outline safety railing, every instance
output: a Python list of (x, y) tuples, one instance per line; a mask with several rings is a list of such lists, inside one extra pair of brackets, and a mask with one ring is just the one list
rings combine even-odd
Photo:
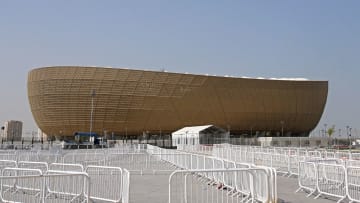
[[(237, 163), (233, 161), (227, 160), (205, 155), (188, 153), (188, 152), (152, 148), (152, 151), (156, 153), (161, 153), (160, 158), (182, 170), (182, 172), (175, 172), (170, 177), (169, 182), (169, 202), (179, 201), (184, 202), (190, 202), (194, 201), (199, 202), (199, 198), (206, 201), (209, 202), (222, 200), (220, 201), (227, 201), (238, 202), (250, 200), (262, 202), (277, 202), (276, 179), (276, 170), (268, 167), (257, 167), (246, 164)], [(171, 187), (172, 179), (178, 179), (176, 174), (182, 174), (179, 180), (183, 183), (175, 184), (172, 188), (176, 187), (176, 194)], [(209, 186), (205, 196), (204, 192), (194, 192), (194, 187), (205, 187)], [(183, 195), (179, 195), (179, 190), (178, 185), (185, 186), (182, 190)], [(192, 184), (188, 185), (188, 184), (191, 179)], [(215, 189), (220, 191), (212, 191)], [(212, 198), (217, 195), (217, 198)], [(189, 196), (190, 193), (194, 195)]]
[[(91, 188), (92, 194), (91, 192), (90, 198), (94, 200), (98, 200), (108, 202), (112, 202), (116, 203), (121, 202), (123, 188), (122, 190), (123, 177), (123, 173), (122, 169), (118, 167), (100, 166), (94, 166), (90, 165), (86, 167), (85, 171), (88, 175), (92, 184), (91, 183)], [(125, 186), (128, 186), (127, 183), (125, 183)]]
[[(86, 194), (90, 194), (90, 188), (89, 186), (90, 182), (89, 177), (86, 173), (82, 172), (75, 172), (50, 170), (44, 175), (47, 175), (45, 180), (46, 188), (45, 199), (52, 199), (60, 197), (64, 199), (69, 200), (69, 202), (74, 201), (80, 200), (90, 197)], [(87, 184), (84, 183), (87, 182)]]
[(47, 172), (49, 169), (48, 164), (45, 162), (36, 162), (24, 161), (20, 161), (17, 163), (17, 167), (20, 168), (36, 169), (40, 170), (43, 174)]
[(309, 192), (308, 197), (312, 195), (317, 195), (313, 198), (318, 198), (321, 196), (330, 196), (338, 199), (338, 203), (346, 199), (350, 200), (352, 202), (360, 202), (360, 167), (346, 167), (340, 164), (334, 164), (334, 160), (329, 161), (327, 160), (315, 160), (317, 161), (299, 162), (299, 177), (298, 175), (299, 189), (295, 192), (299, 192), (301, 190)]
[(299, 162), (299, 172), (298, 179), (299, 189), (295, 192), (299, 192), (300, 190), (304, 190), (309, 192), (309, 196), (313, 194), (317, 191), (317, 173), (316, 164), (313, 162)]
[(315, 198), (315, 199), (323, 195), (333, 196), (334, 197), (339, 198), (339, 202), (346, 198), (346, 174), (346, 170), (344, 166), (342, 165), (338, 165), (322, 163), (318, 163), (320, 164), (317, 164), (317, 184), (318, 194)]
[(8, 167), (15, 168), (17, 167), (17, 162), (14, 160), (0, 160), (0, 170), (1, 172), (4, 168)]
[(138, 173), (143, 174), (149, 172), (149, 173), (153, 173), (161, 171), (173, 171), (175, 167), (172, 167), (168, 164), (164, 163), (161, 158), (161, 156), (171, 156), (169, 155), (160, 153), (156, 154), (140, 153), (109, 153), (111, 154), (107, 154), (106, 164), (104, 165), (111, 166), (125, 168), (131, 172), (132, 173)]
[[(42, 180), (38, 178), (15, 178), (11, 179), (1, 179), (1, 196), (3, 201), (15, 201), (19, 198), (24, 198), (22, 197), (26, 194), (33, 194), (28, 198), (33, 200), (41, 197), (42, 186), (43, 184)], [(4, 168), (2, 172), (2, 177), (11, 177), (34, 176), (41, 176), (42, 174), (41, 170), (33, 169), (10, 168)], [(18, 197), (14, 194), (24, 194)]]
[(105, 165), (106, 163), (106, 156), (104, 151), (100, 150), (97, 150), (92, 153), (76, 152), (69, 153), (65, 154), (62, 158), (62, 162), (65, 163), (76, 164), (80, 164), (84, 166), (85, 167), (88, 165)]
[[(72, 173), (61, 171), (55, 171), (44, 174), (37, 169), (9, 168), (5, 168), (0, 179), (1, 189), (0, 196), (1, 202), (17, 202), (21, 203), (44, 202), (82, 202), (89, 203), (89, 196), (83, 195), (86, 190), (86, 194), (90, 194), (89, 185), (90, 184), (89, 179), (86, 173)], [(79, 182), (79, 179), (84, 181)]]
[(49, 166), (49, 170), (66, 171), (83, 172), (84, 170), (84, 169), (83, 165), (79, 164), (75, 164), (59, 163), (51, 163)]
[(123, 170), (123, 175), (122, 180), (123, 180), (121, 185), (122, 191), (121, 190), (122, 203), (129, 203), (130, 201), (130, 172), (126, 169)]
[(360, 167), (348, 167), (346, 170), (346, 178), (347, 184), (346, 190), (347, 196), (350, 201), (356, 202), (360, 202)]
[[(253, 168), (243, 169), (230, 168), (232, 169), (216, 169), (194, 170), (179, 170), (172, 173), (169, 178), (169, 196), (168, 203), (187, 202), (243, 202), (248, 201), (255, 202), (266, 202), (271, 203), (277, 201), (277, 197), (273, 188), (275, 186), (271, 183), (273, 176), (271, 179), (271, 172), (267, 169)], [(226, 177), (226, 179), (230, 179), (234, 178), (233, 186), (226, 185), (222, 182), (217, 180), (212, 176), (203, 176), (203, 174), (222, 174), (221, 176)], [(231, 178), (227, 178), (229, 175)]]

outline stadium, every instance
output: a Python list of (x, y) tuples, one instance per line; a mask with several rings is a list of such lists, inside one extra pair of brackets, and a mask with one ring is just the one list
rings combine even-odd
[(151, 134), (168, 134), (186, 126), (206, 125), (211, 124), (222, 128), (236, 135), (259, 136), (307, 136), (315, 128), (321, 117), (326, 104), (328, 89), (328, 81), (297, 80), (291, 79), (266, 79), (227, 77), (166, 72), (160, 71), (137, 70), (124, 68), (83, 67), (69, 66), (57, 66), (55, 67), (44, 67), (31, 70), (28, 75), (28, 97), (32, 113), (37, 124), (42, 131), (49, 135), (73, 136), (75, 132), (95, 132), (101, 135), (107, 134), (114, 134), (119, 136)]

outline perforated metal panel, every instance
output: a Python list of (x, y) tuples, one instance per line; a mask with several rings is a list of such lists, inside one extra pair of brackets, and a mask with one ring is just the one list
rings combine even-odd
[(93, 124), (93, 130), (100, 134), (105, 131), (123, 135), (140, 134), (145, 131), (152, 133), (169, 133), (185, 126), (212, 124), (236, 132), (247, 130), (258, 131), (280, 131), (282, 126), (280, 121), (284, 121), (283, 126), (286, 131), (296, 133), (308, 132), (316, 126), (323, 112), (326, 103), (328, 87), (328, 81), (290, 81), (268, 80), (221, 77), (174, 73), (123, 69), (86, 67), (45, 67), (30, 71), (28, 78), (28, 95), (32, 113), (39, 127), (46, 133), (50, 135), (58, 135), (60, 131), (64, 135), (71, 135), (77, 131), (90, 131), (91, 91), (95, 89)]

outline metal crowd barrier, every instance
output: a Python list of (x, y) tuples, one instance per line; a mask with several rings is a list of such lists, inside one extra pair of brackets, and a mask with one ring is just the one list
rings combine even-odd
[[(25, 179), (9, 179), (1, 181), (1, 196), (5, 198), (5, 199), (8, 198), (8, 201), (14, 201), (10, 199), (17, 198), (11, 194), (17, 193), (38, 195), (41, 195), (42, 183), (40, 179), (32, 179), (29, 178)], [(43, 173), (40, 170), (34, 169), (9, 168), (5, 168), (2, 172), (2, 176), (4, 177), (9, 176), (13, 176), (17, 177), (22, 176), (39, 176)]]
[(45, 174), (42, 174), (41, 170), (35, 169), (11, 168), (5, 168), (0, 179), (1, 189), (0, 196), (1, 202), (22, 202), (26, 203), (39, 202), (82, 202), (89, 203), (89, 197), (78, 191), (87, 191), (87, 194), (90, 194), (89, 186), (90, 182), (86, 173), (78, 173), (59, 171), (49, 171)]
[[(172, 173), (169, 178), (169, 196), (168, 203), (187, 202), (210, 202), (208, 203), (217, 202), (261, 202), (272, 203), (277, 202), (277, 197), (271, 183), (273, 177), (269, 178), (272, 172), (264, 168), (247, 168), (239, 169), (234, 168), (230, 169), (216, 169), (194, 170), (177, 170)], [(208, 181), (217, 181), (211, 179), (215, 177), (204, 176), (201, 174), (221, 174), (222, 177), (232, 177), (234, 181), (233, 186), (223, 185), (221, 182), (217, 184), (209, 184)], [(201, 179), (206, 179), (205, 184)]]
[(330, 160), (320, 160), (303, 162), (299, 162), (299, 177), (298, 175), (299, 189), (295, 192), (299, 192), (301, 190), (305, 191), (309, 193), (307, 196), (315, 195), (315, 199), (321, 196), (329, 196), (340, 199), (337, 201), (340, 202), (346, 199), (350, 200), (352, 202), (360, 202), (360, 167), (355, 167), (349, 166), (347, 167), (342, 164), (337, 164), (336, 159)]
[(349, 164), (356, 166), (360, 166), (360, 153), (356, 153), (349, 151), (339, 151), (319, 150), (315, 150), (300, 148), (266, 148), (250, 146), (239, 146), (224, 144), (219, 145), (214, 145), (213, 150), (213, 156), (214, 156), (238, 162), (245, 163), (250, 163), (256, 165), (272, 167), (276, 169), (278, 173), (290, 176), (299, 174), (298, 167), (298, 162), (303, 161), (318, 159), (322, 160), (325, 159), (335, 159), (341, 161), (347, 162)]
[[(75, 202), (79, 201), (83, 201), (84, 197), (90, 196), (90, 199), (103, 202), (129, 202), (130, 176), (129, 171), (118, 167), (104, 166), (88, 166), (84, 169), (83, 165), (79, 164), (59, 163), (34, 162), (26, 161), (0, 160), (0, 169), (3, 177), (14, 177), (12, 178), (5, 178), (1, 183), (1, 194), (4, 193), (3, 201), (30, 202), (41, 202), (40, 190), (44, 187), (44, 200), (54, 202), (62, 201), (67, 202), (71, 201)], [(67, 174), (78, 174), (83, 173), (87, 175), (91, 184), (89, 186), (92, 193), (87, 193), (87, 189), (80, 186), (85, 182), (84, 177), (64, 176)], [(26, 176), (44, 176), (48, 176), (40, 188), (38, 181), (42, 178), (37, 177), (30, 178)]]
[(94, 184), (91, 184), (91, 192), (90, 198), (93, 200), (97, 200), (109, 202), (115, 202), (113, 203), (121, 202), (122, 197), (123, 185), (119, 183), (123, 183), (123, 173), (122, 169), (118, 167), (100, 166), (94, 166), (90, 165), (86, 167), (85, 172), (89, 175), (90, 181)]
[(64, 171), (82, 172), (84, 171), (84, 169), (83, 165), (79, 164), (75, 164), (61, 163), (51, 163), (49, 166), (49, 170)]
[[(193, 202), (191, 201), (200, 202), (199, 198), (208, 202), (226, 201), (241, 202), (249, 200), (251, 201), (266, 202), (277, 202), (276, 175), (276, 170), (268, 167), (257, 167), (239, 163), (232, 161), (209, 156), (172, 150), (160, 149), (153, 149), (151, 150), (161, 154), (161, 159), (183, 170), (173, 172), (169, 179), (169, 202)], [(194, 189), (193, 187), (202, 187), (207, 186), (212, 186), (205, 191), (206, 195), (201, 191), (193, 193)], [(174, 185), (183, 185), (182, 192), (183, 194), (179, 196), (179, 188), (176, 186), (172, 186), (172, 182), (180, 182), (182, 183), (177, 183)], [(194, 184), (187, 185), (189, 177)], [(221, 190), (220, 194), (213, 189)], [(197, 178), (193, 178), (194, 173)], [(175, 193), (173, 187), (177, 187), (176, 188)], [(177, 181), (173, 181), (173, 179), (177, 179)], [(193, 194), (189, 196), (189, 192)], [(174, 178), (178, 176), (181, 178)], [(213, 198), (215, 194), (216, 198)]]
[(46, 172), (45, 184), (46, 186), (45, 199), (64, 199), (67, 201), (72, 202), (77, 201), (75, 202), (80, 202), (85, 199), (89, 199), (90, 189), (90, 180), (89, 175), (83, 172), (65, 171), (50, 170)]
[(40, 170), (43, 174), (46, 173), (49, 169), (48, 164), (45, 162), (34, 162), (24, 161), (20, 161), (17, 163), (17, 167), (20, 168), (36, 169)]
[(106, 161), (106, 157), (105, 152), (97, 150), (95, 153), (94, 153), (74, 152), (65, 154), (62, 159), (62, 162), (65, 163), (73, 163), (80, 164), (84, 166), (91, 165), (105, 165)]
[(158, 154), (138, 153), (111, 153), (107, 154), (106, 164), (105, 165), (118, 167), (125, 168), (133, 173), (139, 172), (137, 173), (143, 174), (147, 172), (154, 173), (160, 171), (171, 171), (176, 170), (168, 164), (164, 162), (161, 160), (161, 156), (166, 156), (163, 154)]
[(121, 192), (122, 196), (121, 200), (123, 200), (120, 202), (125, 203), (129, 203), (130, 201), (130, 173), (127, 169), (123, 169), (123, 176), (122, 180), (123, 180), (121, 184), (122, 191)]

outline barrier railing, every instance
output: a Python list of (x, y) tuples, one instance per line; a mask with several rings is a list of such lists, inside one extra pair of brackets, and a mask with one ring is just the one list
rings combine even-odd
[(317, 166), (317, 183), (318, 193), (319, 193), (315, 198), (315, 199), (321, 196), (322, 195), (326, 195), (335, 197), (340, 199), (339, 202), (340, 202), (345, 199), (347, 195), (346, 194), (346, 170), (344, 166), (342, 165), (338, 165), (322, 163), (318, 163)]
[[(253, 168), (247, 169), (226, 169), (184, 170), (174, 171), (169, 178), (169, 203), (186, 202), (242, 202), (247, 201), (268, 202), (270, 203), (277, 202), (277, 198), (274, 192), (275, 192), (271, 183), (272, 179), (267, 169)], [(211, 180), (216, 182), (216, 178), (201, 175), (203, 174), (222, 174), (223, 177), (235, 177), (234, 187), (228, 186), (224, 187), (223, 182), (217, 182), (217, 184), (205, 184), (209, 181), (200, 181), (203, 179)], [(195, 177), (194, 174), (198, 174)], [(266, 178), (262, 178), (263, 175)], [(245, 196), (242, 194), (248, 194)]]
[(123, 174), (122, 169), (118, 167), (100, 166), (95, 166), (89, 165), (85, 170), (89, 177), (91, 182), (92, 183), (90, 187), (92, 192), (90, 198), (94, 200), (98, 200), (108, 202), (112, 202), (116, 203), (121, 202), (122, 196), (122, 192)]
[[(318, 166), (325, 159), (329, 160), (328, 164), (339, 164), (345, 166), (345, 175), (348, 177), (350, 167), (359, 166), (359, 153), (355, 153), (348, 151), (313, 150), (309, 149), (289, 148), (268, 148), (245, 146), (237, 146), (226, 144), (210, 146), (195, 146), (184, 148), (185, 151), (163, 149), (149, 145), (130, 145), (128, 144), (120, 146), (124, 148), (100, 149), (86, 149), (66, 151), (57, 149), (52, 151), (42, 151), (36, 150), (28, 151), (4, 150), (0, 154), (0, 158), (9, 159), (0, 162), (0, 170), (6, 167), (15, 167), (39, 169), (43, 172), (48, 170), (44, 167), (47, 163), (50, 170), (71, 171), (83, 172), (85, 167), (91, 164), (104, 165), (108, 167), (127, 168), (132, 172), (141, 171), (141, 173), (148, 170), (152, 171), (161, 170), (172, 171), (178, 168), (186, 170), (210, 170), (239, 167), (243, 164), (245, 167), (253, 165), (257, 167), (264, 166), (274, 168), (280, 174), (287, 175), (296, 175), (300, 176), (304, 179), (302, 183), (304, 187), (312, 183), (307, 183), (311, 178), (306, 179), (304, 175), (299, 174), (304, 172), (299, 170), (300, 162), (305, 161), (313, 161), (316, 166), (315, 171), (318, 171)], [(327, 167), (322, 176), (325, 182), (321, 182), (320, 178), (315, 178), (316, 184), (320, 183), (320, 186), (315, 187), (314, 195), (330, 195), (339, 198), (343, 196), (343, 192), (345, 188), (347, 198), (351, 199), (349, 192), (353, 191), (352, 196), (353, 199), (359, 199), (355, 192), (359, 191), (356, 177), (351, 177), (352, 183), (350, 188), (350, 180), (345, 187), (341, 186), (341, 178), (335, 179), (328, 178), (331, 174), (335, 174), (342, 178), (340, 174), (344, 174), (337, 169), (330, 173)], [(234, 181), (235, 172), (226, 176), (220, 172), (203, 172), (202, 177), (211, 177), (206, 179), (212, 184), (221, 182), (221, 187), (233, 189), (227, 193), (246, 194), (250, 194), (249, 189), (241, 189), (241, 186), (236, 186)], [(108, 198), (93, 194), (95, 197), (107, 199), (111, 202), (116, 202), (119, 198), (114, 197)], [(326, 185), (326, 181), (330, 181), (337, 189), (322, 187), (322, 185)], [(254, 188), (258, 191), (262, 191), (262, 187)], [(120, 184), (125, 184), (126, 180), (122, 179)], [(125, 191), (124, 187), (120, 187), (121, 191)], [(124, 199), (126, 195), (122, 195), (120, 199)], [(74, 166), (79, 163), (80, 166)], [(124, 171), (122, 176), (126, 175)], [(210, 151), (213, 156), (210, 156)]]
[(73, 164), (57, 163), (51, 163), (49, 166), (49, 170), (64, 171), (82, 172), (84, 171), (84, 169), (83, 165), (79, 164)]
[[(53, 174), (48, 173), (43, 175), (39, 169), (35, 169), (5, 168), (0, 178), (1, 186), (0, 198), (2, 202), (19, 202), (23, 203), (42, 202), (84, 202), (89, 203), (89, 197), (81, 194), (85, 194), (78, 191), (87, 191), (87, 194), (90, 194), (89, 185), (89, 179), (86, 173), (72, 173), (61, 171), (52, 171), (55, 173)], [(84, 181), (79, 182), (79, 178)], [(66, 180), (65, 182), (61, 180)]]
[(60, 198), (65, 199), (70, 202), (75, 201), (81, 201), (86, 198), (87, 200), (90, 196), (85, 194), (90, 194), (90, 186), (89, 188), (90, 181), (89, 177), (86, 173), (82, 172), (75, 172), (50, 170), (45, 173), (46, 176), (45, 182), (47, 191), (46, 189), (45, 199), (52, 199), (62, 197)]
[[(176, 197), (175, 200), (172, 196), (177, 196), (180, 194), (174, 195), (171, 189), (171, 180), (176, 175), (171, 175), (169, 180), (170, 184), (169, 195), (169, 201), (175, 202), (173, 201), (192, 202), (195, 198), (198, 203), (198, 198), (207, 197), (206, 202), (219, 201), (218, 197), (223, 201), (230, 201), (239, 202), (247, 200), (247, 198), (262, 202), (277, 202), (276, 179), (276, 172), (273, 168), (265, 167), (260, 168), (256, 167), (250, 168), (250, 165), (244, 164), (237, 164), (236, 162), (209, 156), (197, 154), (191, 154), (186, 152), (153, 148), (152, 151), (156, 153), (164, 153), (164, 155), (160, 155), (161, 159), (187, 172), (184, 176), (183, 183), (178, 184), (186, 188), (182, 188), (184, 194), (179, 196), (184, 197), (182, 198)], [(211, 186), (207, 193), (211, 196), (205, 195), (201, 192), (188, 196), (189, 193), (193, 193), (195, 187), (201, 184)], [(188, 186), (187, 185), (190, 179), (192, 182), (199, 178), (200, 176), (202, 181), (197, 180), (197, 182)], [(219, 195), (217, 191), (211, 191), (215, 188), (222, 191)], [(196, 174), (197, 178), (194, 179), (192, 174)], [(213, 198), (214, 194), (216, 194), (217, 198)], [(242, 167), (237, 170), (236, 167)], [(177, 173), (182, 174), (182, 172), (178, 172)], [(247, 196), (243, 197), (246, 193)]]
[(142, 174), (148, 171), (152, 173), (156, 171), (169, 170), (173, 171), (175, 169), (162, 161), (161, 160), (161, 156), (169, 156), (166, 154), (158, 153), (158, 154), (136, 153), (111, 153), (107, 155), (106, 163), (105, 165), (118, 167), (125, 168), (132, 172), (133, 173), (137, 172), (141, 174)]
[(1, 172), (4, 168), (8, 167), (12, 168), (16, 168), (17, 166), (17, 162), (14, 160), (0, 160), (0, 170)]
[(17, 167), (20, 168), (38, 169), (43, 173), (43, 174), (47, 172), (49, 168), (47, 163), (45, 162), (34, 162), (24, 161), (20, 161), (17, 163)]
[(336, 198), (338, 198), (338, 202), (342, 202), (343, 200), (348, 199), (352, 202), (360, 202), (360, 167), (347, 167), (347, 168), (343, 165), (338, 164), (334, 164), (334, 160), (315, 160), (317, 161), (303, 162), (299, 162), (299, 177), (298, 175), (299, 189), (295, 192), (299, 192), (300, 190), (304, 190), (309, 192), (308, 197), (312, 195), (316, 195), (315, 199), (321, 196), (330, 196)]
[(356, 202), (360, 202), (360, 167), (348, 167), (346, 171), (346, 177), (347, 185), (346, 190), (348, 199), (351, 201)]
[(122, 203), (129, 203), (130, 201), (130, 172), (128, 170), (124, 169), (123, 171), (123, 175), (122, 180), (123, 180), (121, 185), (122, 191), (121, 190), (122, 198)]
[(106, 156), (104, 152), (99, 150), (96, 150), (95, 153), (90, 153), (78, 152), (65, 154), (62, 159), (63, 164), (64, 163), (82, 164), (84, 167), (88, 165), (105, 165), (106, 161)]
[[(14, 193), (31, 194), (41, 197), (42, 184), (43, 184), (40, 179), (32, 179), (29, 178), (25, 179), (6, 179), (1, 181), (1, 193), (4, 201), (13, 201), (17, 199), (17, 198), (14, 194), (13, 196)], [(31, 169), (11, 168), (5, 168), (2, 172), (2, 176), (4, 177), (15, 176), (13, 177), (22, 176), (38, 176), (42, 175), (42, 171), (35, 169)]]
[(316, 192), (317, 190), (317, 173), (316, 164), (313, 162), (299, 162), (299, 172), (298, 179), (299, 189), (295, 192), (299, 192), (300, 190), (304, 190), (309, 192), (309, 195), (307, 196), (310, 196)]

